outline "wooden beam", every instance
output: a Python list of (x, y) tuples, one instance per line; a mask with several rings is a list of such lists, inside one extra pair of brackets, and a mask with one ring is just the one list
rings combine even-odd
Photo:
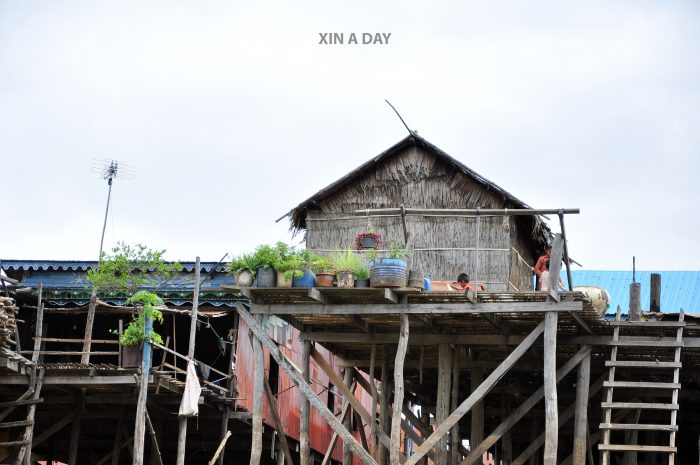
[[(197, 326), (197, 319), (199, 303), (200, 284), (201, 284), (200, 276), (201, 272), (200, 257), (197, 256), (195, 262), (194, 279), (193, 302), (190, 314), (190, 328), (188, 346), (188, 360), (194, 360), (195, 345)], [(185, 465), (186, 440), (187, 432), (187, 416), (178, 417), (178, 439), (177, 446), (176, 465)], [(178, 352), (174, 341), (174, 352)], [(262, 395), (262, 386), (260, 386), (260, 395)]]
[[(448, 417), (450, 413), (450, 400), (451, 386), (452, 364), (452, 350), (449, 344), (441, 344), (438, 346), (439, 352), (439, 360), (436, 399), (436, 411), (435, 420), (438, 425), (443, 423)], [(447, 449), (449, 436), (447, 435), (441, 437), (436, 445), (435, 456), (435, 465), (448, 465), (448, 453)]]
[[(381, 371), (381, 379), (380, 383), (381, 388), (379, 401), (380, 405), (379, 426), (377, 433), (377, 440), (379, 440), (379, 434), (382, 432), (386, 433), (386, 425), (388, 416), (389, 376), (388, 359), (389, 361), (387, 345), (383, 345), (382, 348)], [(388, 461), (388, 448), (379, 441), (379, 449), (377, 454), (377, 458), (379, 465), (387, 465)]]
[(546, 436), (545, 440), (543, 465), (557, 465), (558, 433), (558, 412), (556, 378), (556, 349), (557, 315), (555, 312), (548, 312), (545, 316), (544, 351), (544, 389), (545, 411), (545, 426)]
[(325, 304), (327, 303), (327, 297), (317, 288), (310, 288), (308, 292), (308, 296), (313, 299), (320, 303)]
[(522, 343), (511, 352), (506, 358), (486, 379), (445, 421), (438, 425), (434, 432), (418, 449), (415, 454), (407, 460), (406, 465), (415, 465), (455, 424), (473, 407), (475, 403), (482, 399), (508, 371), (517, 361), (532, 345), (544, 330), (544, 322), (538, 325), (525, 339)]
[[(321, 465), (327, 465), (331, 459), (332, 452), (335, 447), (336, 442), (338, 437), (338, 433), (334, 431), (323, 458)], [(343, 422), (347, 415), (349, 410), (349, 403), (343, 406), (340, 416), (340, 421)]]
[[(377, 345), (372, 343), (370, 356), (369, 381), (370, 393), (372, 398), (370, 411), (375, 421), (370, 422), (370, 439), (372, 446), (371, 452), (373, 453), (375, 458), (377, 453), (376, 449), (378, 444), (377, 437), (377, 423), (376, 418), (378, 402), (378, 391), (375, 380), (376, 356), (376, 351)], [(355, 379), (361, 378), (364, 379), (360, 373), (355, 369)]]
[[(406, 215), (454, 216), (475, 216), (478, 214), (496, 216), (536, 216), (566, 214), (579, 214), (581, 210), (577, 208), (565, 209), (489, 209), (485, 208), (471, 209), (449, 209), (427, 208), (405, 208), (404, 213)], [(355, 210), (354, 216), (399, 216), (403, 213), (401, 208), (381, 208), (377, 209), (369, 209)]]
[[(310, 413), (310, 404), (308, 399), (300, 390), (300, 446), (300, 465), (310, 465), (309, 425)], [(310, 383), (310, 363), (311, 341), (302, 341), (301, 366), (302, 376), (306, 383)]]
[(376, 463), (369, 453), (363, 449), (361, 445), (356, 441), (352, 435), (343, 428), (342, 424), (316, 395), (301, 375), (283, 354), (279, 350), (276, 344), (267, 335), (265, 331), (254, 319), (240, 302), (235, 305), (239, 315), (246, 323), (257, 338), (269, 351), (271, 355), (292, 381), (296, 383), (298, 387), (307, 397), (319, 413), (338, 434), (345, 441), (352, 442), (351, 446), (353, 451), (360, 460), (366, 465), (376, 465)]
[(43, 323), (44, 307), (42, 299), (42, 295), (43, 287), (41, 281), (38, 285), (38, 302), (36, 312), (36, 320), (35, 333), (34, 346), (31, 361), (36, 365), (38, 364), (42, 340), (41, 339), (43, 335)]
[(81, 417), (84, 409), (85, 389), (81, 389), (76, 393), (74, 407), (75, 417), (72, 426), (70, 439), (68, 465), (76, 465), (80, 435)]
[[(344, 370), (343, 386), (347, 388), (347, 392), (345, 392), (342, 398), (342, 405), (344, 407), (350, 403), (349, 397), (354, 397), (351, 387), (353, 381), (351, 368), (347, 367)], [(343, 443), (343, 456), (342, 465), (352, 465), (352, 453), (349, 444)], [(351, 423), (353, 423), (351, 419), (352, 415), (348, 415), (343, 422), (344, 427), (349, 431), (352, 431)]]
[(365, 315), (400, 314), (469, 314), (492, 313), (540, 313), (546, 311), (569, 312), (576, 312), (582, 310), (584, 304), (580, 301), (562, 300), (556, 305), (549, 307), (543, 302), (482, 302), (477, 305), (466, 303), (434, 303), (430, 304), (418, 303), (381, 304), (363, 305), (331, 304), (257, 304), (251, 307), (251, 314), (278, 315), (346, 315), (350, 314)]
[[(543, 385), (529, 397), (516, 409), (485, 439), (479, 445), (473, 445), (471, 453), (462, 461), (460, 465), (470, 465), (475, 463), (480, 460), (484, 453), (498, 441), (503, 435), (507, 431), (525, 416), (537, 403), (541, 401), (545, 393), (545, 388)], [(586, 347), (581, 349), (564, 364), (556, 373), (555, 382), (559, 381), (581, 362), (581, 360), (590, 354), (590, 348)]]
[(576, 388), (575, 414), (573, 447), (573, 461), (574, 465), (586, 465), (588, 415), (587, 417), (589, 395), (588, 394), (590, 382), (590, 363), (591, 359), (590, 354), (581, 361), (578, 368)]
[[(262, 414), (265, 374), (264, 356), (262, 344), (258, 338), (254, 337), (252, 341), (254, 352), (254, 360), (253, 403), (252, 434), (252, 439), (250, 461), (250, 465), (259, 465), (261, 460), (263, 446), (262, 442), (263, 436), (263, 421)], [(261, 326), (261, 316), (255, 316), (255, 323)]]
[(81, 364), (87, 365), (90, 361), (90, 355), (92, 339), (92, 335), (95, 316), (95, 312), (97, 301), (96, 288), (93, 287), (92, 293), (89, 304), (85, 327), (81, 360)]
[(287, 465), (293, 465), (293, 460), (281, 420), (279, 414), (277, 402), (275, 397), (272, 392), (268, 379), (264, 377), (264, 386), (270, 410), (278, 437), (279, 438)]
[[(401, 324), (399, 341), (395, 358), (394, 375), (394, 402), (391, 427), (391, 434), (390, 457), (391, 465), (400, 465), (401, 443), (401, 412), (403, 404), (404, 390), (403, 366), (407, 350), (409, 334), (409, 324), (408, 315), (402, 314), (400, 318)], [(373, 416), (372, 421), (375, 421)]]
[[(458, 363), (459, 355), (459, 351), (457, 347), (452, 359), (452, 375), (451, 386), (450, 405), (454, 408), (458, 407), (459, 401), (460, 368)], [(458, 423), (453, 426), (450, 434), (451, 436), (451, 441), (450, 445), (451, 457), (450, 464), (456, 465), (460, 462), (459, 447), (461, 444), (461, 439), (459, 429), (459, 425)]]
[[(482, 442), (484, 437), (484, 408), (483, 401), (479, 400), (472, 409), (471, 414), (470, 445), (470, 449)], [(475, 392), (483, 382), (484, 376), (484, 369), (480, 367), (471, 368), (471, 377), (470, 381), (471, 385), (471, 392)]]
[(370, 333), (371, 331), (369, 324), (369, 323), (362, 319), (360, 316), (356, 315), (348, 315), (347, 317), (350, 323), (358, 328), (363, 332), (366, 333)]
[(391, 303), (396, 304), (400, 303), (399, 302), (399, 298), (395, 292), (391, 289), (389, 288), (385, 288), (384, 291), (384, 300)]

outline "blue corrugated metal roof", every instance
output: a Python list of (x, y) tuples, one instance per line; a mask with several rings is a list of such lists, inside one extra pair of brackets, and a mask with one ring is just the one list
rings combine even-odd
[[(641, 284), (641, 304), (644, 311), (649, 311), (650, 291), (650, 274), (655, 273), (661, 274), (661, 311), (667, 313), (677, 313), (681, 308), (687, 313), (700, 314), (700, 271), (636, 271), (636, 281)], [(608, 291), (611, 297), (611, 302), (607, 313), (614, 314), (619, 304), (624, 314), (629, 310), (629, 286), (632, 281), (632, 271), (591, 270), (572, 270), (572, 278), (574, 286), (583, 286), (587, 285), (603, 287)], [(565, 270), (562, 274), (562, 280), (566, 284), (566, 275)]]
[[(6, 271), (10, 270), (19, 271), (27, 270), (40, 271), (86, 271), (89, 269), (94, 269), (97, 264), (97, 261), (82, 261), (70, 260), (66, 261), (52, 260), (25, 260), (1, 259), (1, 268)], [(210, 272), (215, 265), (216, 271), (225, 272), (226, 263), (210, 262), (200, 262), (201, 271)], [(184, 271), (191, 272), (194, 270), (195, 262), (187, 261), (189, 262), (180, 262)]]

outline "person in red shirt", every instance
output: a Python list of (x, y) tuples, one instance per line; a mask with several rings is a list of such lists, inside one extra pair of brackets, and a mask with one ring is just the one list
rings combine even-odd
[(547, 264), (550, 259), (552, 251), (552, 246), (548, 244), (545, 248), (545, 254), (538, 259), (534, 268), (534, 272), (537, 277), (536, 290), (540, 290), (541, 286), (541, 277), (543, 272), (549, 269)]
[[(457, 285), (461, 291), (465, 291), (468, 289), (474, 290), (474, 286), (469, 280), (469, 276), (465, 273), (461, 273), (457, 279)], [(478, 283), (478, 291), (484, 291), (485, 287), (482, 283)]]

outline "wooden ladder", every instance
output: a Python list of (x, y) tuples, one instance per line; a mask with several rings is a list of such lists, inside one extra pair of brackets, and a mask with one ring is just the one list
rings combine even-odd
[[(683, 343), (684, 314), (681, 309), (678, 321), (621, 321), (621, 310), (618, 305), (615, 321), (611, 322), (614, 328), (611, 357), (605, 364), (609, 369), (608, 381), (604, 381), (603, 387), (607, 389), (606, 395), (601, 404), (604, 421), (599, 427), (603, 434), (599, 449), (602, 454), (602, 465), (611, 465), (610, 452), (622, 452), (649, 454), (668, 453), (668, 465), (674, 465), (676, 451), (675, 439), (677, 430), (678, 397), (680, 388), (681, 350)], [(615, 388), (631, 388), (644, 389), (651, 394), (671, 391), (671, 403), (636, 402), (625, 402), (613, 401), (613, 392)], [(661, 350), (667, 349), (673, 351), (673, 361), (643, 360), (618, 360), (618, 347), (646, 347)], [(620, 339), (620, 329), (643, 328), (676, 329), (676, 340), (660, 340), (654, 337), (648, 339), (638, 338), (632, 340)], [(673, 382), (644, 381), (615, 381), (616, 370), (637, 369), (638, 378), (654, 374), (663, 369), (673, 369)], [(671, 437), (666, 445), (637, 445), (636, 435), (638, 431), (668, 432)], [(670, 424), (648, 424), (639, 422), (642, 411), (670, 411)], [(628, 423), (614, 423), (612, 412), (612, 410), (633, 409), (637, 411), (632, 415), (626, 415), (621, 421), (632, 416), (632, 421)], [(629, 434), (624, 441), (632, 444), (611, 444), (611, 434), (612, 430), (624, 430)], [(639, 463), (649, 463), (647, 460)]]

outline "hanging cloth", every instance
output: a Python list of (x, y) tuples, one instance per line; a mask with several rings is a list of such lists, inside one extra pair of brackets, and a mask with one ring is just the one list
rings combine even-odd
[(189, 361), (187, 369), (186, 382), (184, 391), (179, 411), (179, 416), (192, 417), (198, 415), (198, 401), (201, 393), (201, 389), (195, 369), (194, 362)]

